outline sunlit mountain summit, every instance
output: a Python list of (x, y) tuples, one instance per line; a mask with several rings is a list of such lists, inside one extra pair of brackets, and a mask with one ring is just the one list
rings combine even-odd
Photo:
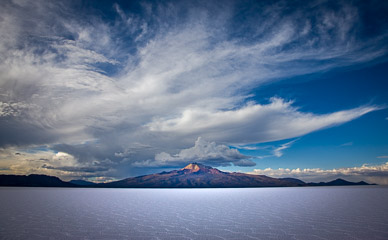
[(184, 171), (186, 173), (200, 173), (217, 174), (222, 174), (223, 172), (219, 170), (202, 164), (194, 162), (189, 164), (180, 170)]

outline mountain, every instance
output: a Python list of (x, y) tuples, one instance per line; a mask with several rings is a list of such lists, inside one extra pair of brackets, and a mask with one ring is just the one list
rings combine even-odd
[(43, 175), (32, 174), (27, 176), (23, 175), (0, 175), (0, 186), (15, 186), (36, 187), (75, 187), (78, 186), (71, 183), (65, 182), (56, 177), (44, 175)]
[(361, 185), (372, 185), (362, 181), (357, 183), (339, 179), (330, 182), (310, 183), (306, 183), (298, 179), (292, 178), (274, 178), (263, 175), (256, 175), (232, 172), (224, 172), (214, 168), (197, 163), (191, 163), (182, 169), (129, 178), (118, 181), (98, 184), (82, 180), (73, 180), (69, 182), (65, 182), (56, 177), (43, 175), (36, 175), (34, 174), (26, 176), (22, 175), (0, 175), (0, 186), (17, 186), (40, 187), (79, 187), (134, 188), (233, 188), (256, 187), (285, 187), (308, 186), (338, 186)]
[(96, 183), (83, 180), (72, 180), (68, 182), (70, 183), (81, 186), (91, 186), (96, 185)]
[(108, 183), (98, 184), (98, 186), (103, 187), (139, 188), (207, 188), (258, 187), (283, 187), (304, 186), (307, 184), (297, 179), (288, 178), (286, 179), (281, 179), (273, 178), (262, 175), (254, 175), (242, 173), (235, 173), (224, 172), (214, 168), (197, 163), (191, 163), (182, 169), (136, 177)]
[(301, 180), (294, 178), (279, 178), (280, 180), (284, 180), (292, 182), (303, 185), (306, 184), (306, 183)]
[(363, 181), (357, 182), (350, 182), (340, 178), (337, 179), (329, 182), (312, 183), (308, 183), (309, 186), (343, 186), (360, 185), (377, 185), (375, 184), (369, 184)]

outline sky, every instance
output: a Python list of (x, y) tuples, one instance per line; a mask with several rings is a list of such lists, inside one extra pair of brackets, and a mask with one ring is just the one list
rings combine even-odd
[(198, 162), (227, 171), (235, 171), (279, 177), (296, 177), (305, 181), (328, 181), (339, 177), (353, 181), (363, 180), (388, 185), (388, 27), (388, 1), (134, 1), (48, 1), (2, 0), (0, 4), (0, 174), (44, 174), (57, 176), (64, 180), (79, 179), (101, 182), (181, 168), (191, 162)]

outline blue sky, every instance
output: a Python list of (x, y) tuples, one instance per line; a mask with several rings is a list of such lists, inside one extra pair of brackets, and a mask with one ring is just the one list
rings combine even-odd
[(78, 1), (55, 2), (7, 0), (1, 2), (0, 39), (0, 173), (24, 174), (39, 173), (58, 176), (66, 180), (78, 178), (96, 181), (106, 181), (182, 167), (193, 161), (199, 162), (228, 171), (237, 171), (280, 177), (296, 177), (308, 181), (330, 180), (336, 176), (352, 180), (364, 180), (388, 184), (388, 117), (387, 46), (388, 4), (383, 1), (262, 1)]
[[(373, 164), (385, 163), (385, 159), (376, 157), (385, 155), (388, 148), (387, 140), (388, 128), (387, 116), (388, 112), (384, 107), (388, 101), (388, 94), (386, 94), (387, 84), (385, 73), (388, 67), (385, 62), (374, 66), (360, 69), (352, 69), (347, 71), (326, 73), (315, 76), (301, 77), (293, 79), (291, 83), (279, 83), (264, 87), (261, 91), (259, 88), (254, 96), (258, 99), (265, 99), (275, 95), (288, 99), (293, 99), (298, 106), (304, 111), (309, 111), (323, 114), (337, 110), (355, 107), (366, 103), (382, 106), (381, 110), (374, 112), (342, 125), (320, 131), (298, 138), (287, 151), (284, 157), (286, 161), (281, 161), (271, 158), (261, 160), (256, 162), (263, 167), (288, 167), (292, 168), (299, 167), (319, 167), (326, 168), (351, 167), (356, 163), (360, 165), (366, 162)], [(281, 145), (290, 141), (284, 140), (277, 142), (260, 144), (256, 146), (261, 147), (272, 145)], [(240, 151), (246, 154), (260, 155), (261, 151)]]

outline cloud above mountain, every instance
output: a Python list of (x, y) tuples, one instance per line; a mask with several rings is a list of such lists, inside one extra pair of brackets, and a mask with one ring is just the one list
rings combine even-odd
[(214, 142), (209, 142), (200, 137), (196, 141), (194, 146), (190, 148), (181, 150), (180, 152), (174, 155), (171, 155), (165, 152), (163, 152), (156, 154), (154, 160), (143, 161), (139, 162), (135, 162), (134, 166), (147, 166), (156, 167), (165, 166), (178, 167), (191, 162), (196, 162), (209, 165), (216, 166), (230, 166), (233, 162), (233, 165), (238, 166), (254, 166), (257, 164), (250, 160), (249, 159), (253, 157), (241, 154), (237, 149), (232, 149), (225, 145), (218, 145)]

